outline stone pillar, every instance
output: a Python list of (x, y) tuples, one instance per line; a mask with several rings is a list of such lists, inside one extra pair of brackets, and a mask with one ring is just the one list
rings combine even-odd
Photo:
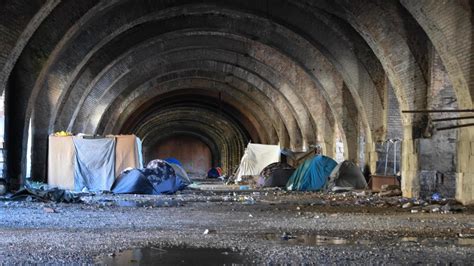
[(402, 162), (401, 175), (401, 186), (402, 192), (404, 197), (412, 198), (419, 197), (420, 193), (419, 165), (418, 161), (418, 153), (416, 139), (413, 139), (412, 129), (412, 125), (404, 125), (404, 138), (402, 142), (402, 151), (401, 158)]
[(375, 144), (371, 142), (366, 142), (365, 156), (366, 160), (366, 164), (368, 167), (371, 174), (375, 174), (376, 172), (376, 167), (378, 159), (378, 153), (377, 153), (375, 148)]
[(463, 204), (466, 205), (474, 204), (474, 128), (463, 128), (459, 129), (459, 132), (457, 144), (457, 158), (456, 181), (456, 199)]
[(321, 143), (323, 154), (329, 157), (334, 158), (335, 156), (335, 152), (336, 148), (335, 145), (335, 141), (330, 141), (326, 138), (324, 142), (322, 143)]
[(19, 91), (9, 85), (6, 90), (5, 99), (5, 133), (6, 167), (6, 177), (10, 190), (16, 190), (20, 188), (24, 185), (26, 173), (27, 130), (25, 130), (26, 112), (26, 101)]

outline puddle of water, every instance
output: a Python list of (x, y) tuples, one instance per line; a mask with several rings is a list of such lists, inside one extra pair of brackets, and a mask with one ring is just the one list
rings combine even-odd
[(463, 246), (467, 245), (465, 246), (474, 246), (474, 238), (459, 238), (458, 240), (458, 244)]
[(181, 206), (180, 202), (179, 202), (175, 200), (163, 200), (143, 201), (124, 200), (120, 200), (115, 202), (115, 205), (121, 207), (176, 207)]
[(97, 204), (107, 206), (129, 207), (175, 207), (182, 206), (182, 203), (178, 201), (174, 200), (149, 200), (145, 201), (129, 200), (101, 200), (97, 202)]
[(246, 261), (244, 256), (227, 249), (195, 248), (183, 248), (179, 247), (165, 248), (148, 247), (146, 248), (127, 250), (119, 253), (114, 256), (104, 256), (96, 262), (101, 265), (177, 265), (181, 264), (185, 265), (243, 265)]
[(404, 245), (442, 246), (474, 246), (474, 238), (429, 238), (409, 237), (405, 237), (390, 239), (379, 240), (353, 239), (348, 239), (337, 237), (326, 236), (315, 234), (301, 234), (297, 235), (287, 234), (276, 234), (270, 233), (262, 235), (263, 239), (278, 243), (278, 244), (291, 245), (319, 246), (338, 245), (354, 245), (352, 244), (371, 245), (377, 243), (396, 244), (400, 243)]
[[(295, 235), (297, 236), (289, 235), (269, 234), (265, 234), (264, 239), (272, 241), (276, 241), (280, 243), (292, 244), (297, 245), (319, 246), (332, 245), (344, 245), (351, 244), (355, 243), (343, 238), (338, 237), (334, 237), (319, 235), (311, 234)], [(364, 244), (363, 241), (357, 243)]]
[(446, 246), (450, 245), (467, 246), (474, 246), (474, 238), (428, 238), (408, 237), (402, 237), (399, 242), (420, 244), (430, 246)]

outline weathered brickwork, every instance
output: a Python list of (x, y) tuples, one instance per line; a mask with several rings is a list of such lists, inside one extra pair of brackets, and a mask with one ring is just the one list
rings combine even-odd
[[(27, 136), (33, 134), (32, 179), (46, 181), (47, 136), (57, 130), (101, 134), (135, 133), (142, 137), (148, 152), (161, 141), (174, 135), (190, 135), (210, 147), (212, 160), (230, 172), (235, 168), (248, 141), (276, 144), (296, 152), (305, 152), (319, 144), (328, 156), (356, 161), (371, 173), (378, 172), (385, 159), (385, 147), (382, 143), (388, 139), (402, 139), (396, 157), (403, 180), (403, 192), (408, 197), (438, 189), (467, 203), (471, 200), (468, 164), (471, 156), (460, 145), (473, 142), (469, 130), (425, 133), (428, 119), (444, 117), (439, 115), (401, 114), (401, 110), (437, 108), (471, 108), (474, 88), (473, 65), (472, 0), (364, 0), (356, 1), (334, 0), (274, 0), (270, 5), (264, 0), (226, 0), (214, 1), (168, 0), (67, 1), (51, 0), (18, 1), (8, 0), (0, 2), (0, 92), (6, 87), (6, 126), (8, 178), (18, 184), (25, 177)], [(442, 188), (430, 181), (429, 171), (443, 173), (447, 181)], [(27, 131), (31, 119), (32, 132)]]

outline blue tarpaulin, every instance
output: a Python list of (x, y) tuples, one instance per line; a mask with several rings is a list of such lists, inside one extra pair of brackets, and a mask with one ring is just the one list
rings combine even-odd
[(87, 139), (74, 137), (73, 140), (76, 151), (74, 173), (74, 186), (76, 191), (81, 191), (85, 188), (90, 191), (110, 190), (115, 178), (115, 138)]
[(330, 158), (322, 155), (319, 155), (315, 157), (307, 160), (301, 165), (297, 169), (290, 178), (286, 186), (288, 190), (307, 191), (314, 191), (321, 190), (327, 182), (330, 175), (333, 169), (337, 166), (337, 162)]

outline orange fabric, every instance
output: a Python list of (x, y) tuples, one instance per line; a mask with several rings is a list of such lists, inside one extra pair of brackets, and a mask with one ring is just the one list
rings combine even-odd
[(48, 184), (52, 186), (56, 186), (65, 189), (74, 189), (74, 166), (75, 150), (72, 138), (71, 136), (59, 137), (54, 136), (50, 136), (49, 139), (48, 166)]

